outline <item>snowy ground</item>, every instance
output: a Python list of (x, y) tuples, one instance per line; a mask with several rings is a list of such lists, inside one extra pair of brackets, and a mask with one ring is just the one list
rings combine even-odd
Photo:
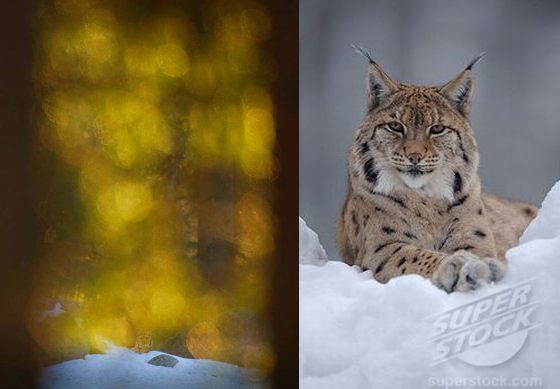
[(138, 354), (124, 348), (113, 347), (108, 353), (101, 355), (87, 355), (84, 359), (67, 361), (44, 369), (41, 374), (40, 387), (46, 389), (108, 389), (113, 388), (132, 389), (141, 388), (145, 389), (158, 388), (215, 388), (219, 389), (248, 388), (258, 388), (263, 386), (259, 384), (257, 371), (242, 369), (234, 365), (208, 360), (188, 359), (177, 357), (178, 363), (172, 368), (147, 364), (150, 359), (163, 353), (155, 351), (144, 354)]
[[(560, 282), (560, 183), (556, 183), (543, 203), (540, 213), (524, 234), (519, 245), (508, 252), (509, 268), (506, 278), (496, 285), (489, 285), (479, 290), (466, 294), (456, 293), (449, 295), (431, 285), (429, 281), (417, 276), (402, 276), (382, 285), (375, 281), (371, 274), (337, 261), (325, 261), (317, 239), (301, 219), (300, 222), (300, 269), (300, 387), (305, 388), (381, 388), (480, 387), (523, 387), (560, 388)], [(435, 345), (430, 340), (434, 334), (434, 317), (456, 307), (490, 296), (505, 295), (507, 289), (531, 279), (534, 286), (529, 302), (538, 308), (532, 317), (540, 326), (471, 350), (475, 360), (482, 363), (486, 360), (496, 361), (500, 355), (514, 354), (511, 358), (494, 366), (478, 367), (456, 358), (434, 365)]]

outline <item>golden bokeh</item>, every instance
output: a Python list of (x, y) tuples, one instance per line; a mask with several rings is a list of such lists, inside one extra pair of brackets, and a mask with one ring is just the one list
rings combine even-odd
[[(275, 362), (268, 320), (271, 256), (274, 250), (275, 221), (270, 198), (275, 168), (274, 152), (276, 132), (270, 86), (274, 70), (264, 46), (269, 38), (272, 23), (267, 9), (254, 0), (234, 2), (208, 1), (201, 11), (199, 2), (184, 2), (181, 6), (105, 0), (42, 0), (38, 7), (39, 33), (35, 69), (38, 104), (36, 152), (43, 196), (36, 203), (44, 230), (27, 322), (44, 364), (82, 357), (85, 353), (103, 352), (112, 344), (140, 351), (159, 350), (186, 356), (219, 360), (270, 372)], [(57, 305), (63, 309), (44, 316)]]

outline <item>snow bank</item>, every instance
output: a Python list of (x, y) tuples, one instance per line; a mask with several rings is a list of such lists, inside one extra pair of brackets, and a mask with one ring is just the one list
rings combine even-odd
[(527, 228), (520, 240), (521, 243), (526, 243), (538, 239), (550, 239), (560, 236), (560, 181), (558, 181), (549, 192), (542, 203), (539, 215)]
[(327, 260), (327, 256), (325, 251), (321, 245), (317, 234), (307, 226), (304, 220), (300, 216), (299, 221), (299, 264), (324, 264)]
[(107, 354), (97, 355), (87, 355), (84, 359), (68, 361), (43, 369), (40, 380), (40, 387), (47, 389), (57, 389), (78, 388), (82, 389), (139, 388), (259, 388), (257, 371), (242, 369), (233, 365), (209, 360), (189, 359), (174, 356), (179, 362), (172, 368), (147, 364), (150, 359), (163, 353), (155, 351), (144, 354), (137, 354), (125, 348), (112, 347)]
[[(467, 294), (455, 293), (449, 295), (431, 285), (428, 280), (412, 275), (399, 277), (384, 285), (375, 281), (371, 274), (337, 261), (329, 261), (323, 266), (300, 264), (300, 388), (382, 388), (477, 387), (489, 386), (488, 382), (506, 382), (502, 386), (533, 380), (533, 387), (559, 388), (560, 384), (559, 358), (560, 354), (560, 300), (557, 296), (560, 288), (560, 184), (556, 184), (543, 203), (541, 213), (528, 228), (522, 239), (522, 244), (510, 250), (507, 255), (510, 264), (508, 274), (500, 283)], [(532, 300), (538, 305), (539, 327), (530, 330), (522, 347), (510, 360), (492, 367), (476, 367), (457, 358), (433, 365), (434, 345), (429, 341), (433, 334), (433, 317), (453, 308), (505, 290), (533, 278), (536, 290)], [(320, 244), (314, 240), (313, 235), (308, 233), (299, 239), (304, 243), (299, 255), (305, 257), (315, 243), (315, 251), (322, 252)], [(514, 341), (501, 343), (498, 339), (485, 354), (505, 352)]]

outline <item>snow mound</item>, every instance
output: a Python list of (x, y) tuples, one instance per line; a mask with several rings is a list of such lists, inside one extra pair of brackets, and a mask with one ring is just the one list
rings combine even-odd
[(299, 221), (299, 264), (324, 264), (327, 260), (327, 256), (325, 251), (321, 245), (317, 234), (307, 226), (304, 220), (300, 216)]
[(543, 202), (538, 216), (527, 228), (520, 240), (521, 243), (525, 243), (537, 239), (548, 239), (560, 236), (560, 181), (554, 185), (545, 198)]
[(179, 362), (172, 368), (152, 365), (147, 362), (154, 357), (165, 353), (154, 351), (143, 354), (137, 354), (127, 348), (111, 347), (106, 354), (87, 355), (84, 359), (68, 361), (42, 369), (40, 380), (40, 387), (46, 389), (65, 389), (69, 388), (92, 389), (128, 388), (132, 389), (141, 388), (258, 388), (263, 386), (259, 384), (257, 371), (245, 369), (225, 363), (207, 360), (189, 359), (174, 356)]
[[(560, 388), (560, 376), (557, 363), (560, 347), (560, 301), (557, 297), (560, 287), (560, 184), (556, 184), (545, 200), (538, 217), (531, 223), (523, 237), (522, 244), (508, 251), (509, 269), (507, 275), (500, 283), (490, 285), (470, 293), (454, 293), (449, 295), (433, 286), (428, 280), (416, 275), (398, 277), (383, 285), (373, 279), (372, 274), (337, 261), (328, 261), (323, 267), (303, 264), (300, 251), (300, 388), (421, 388), (454, 386), (467, 387), (487, 387), (489, 380), (503, 379), (506, 384), (501, 386), (513, 386), (520, 380), (536, 380), (534, 387)], [(499, 294), (529, 280), (535, 284), (535, 290), (531, 300), (537, 305), (539, 326), (526, 332), (526, 338), (521, 338), (521, 348), (508, 360), (490, 367), (475, 366), (457, 358), (434, 365), (434, 345), (430, 340), (434, 334), (434, 317), (464, 304), (473, 303), (482, 298)], [(512, 341), (488, 343), (493, 348), (484, 352), (490, 358), (506, 353), (513, 342), (514, 338), (504, 338)], [(312, 250), (308, 240), (303, 255)], [(317, 241), (316, 251), (322, 250)]]

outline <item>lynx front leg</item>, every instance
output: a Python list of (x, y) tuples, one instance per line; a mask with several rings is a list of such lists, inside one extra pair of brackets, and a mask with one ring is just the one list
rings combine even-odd
[(422, 249), (403, 242), (393, 242), (380, 245), (374, 248), (369, 258), (363, 258), (362, 266), (372, 271), (376, 280), (384, 283), (395, 277), (406, 274), (417, 274), (431, 280), (433, 284), (449, 293), (456, 291), (469, 291), (489, 282), (500, 280), (504, 276), (506, 269), (505, 263), (493, 258), (482, 258), (463, 250), (450, 254)]
[(429, 279), (448, 254), (426, 250), (404, 242), (389, 242), (369, 248), (368, 252), (363, 257), (361, 263), (363, 268), (371, 270), (376, 280), (380, 282), (384, 283), (395, 277), (406, 274), (417, 274)]

